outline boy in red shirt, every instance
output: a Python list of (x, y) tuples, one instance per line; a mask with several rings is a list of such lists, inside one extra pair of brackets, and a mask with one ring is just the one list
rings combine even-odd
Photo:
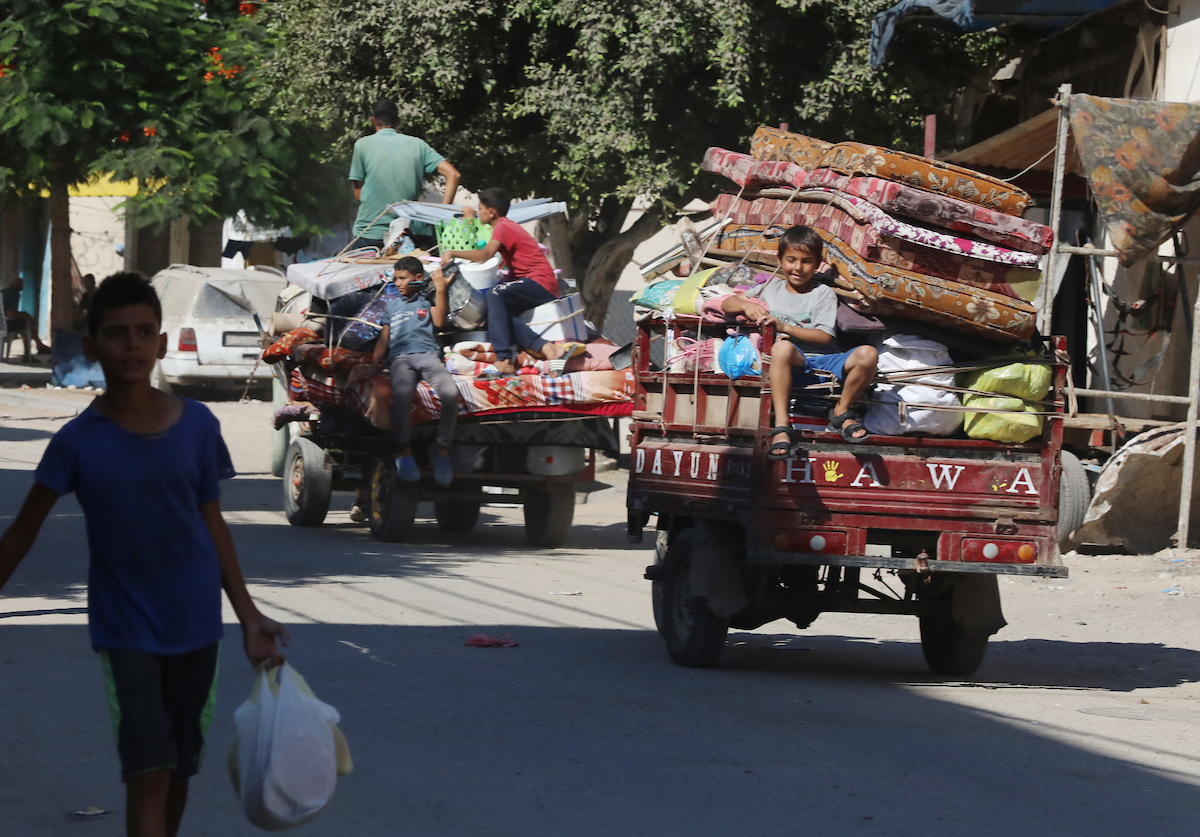
[[(487, 188), (479, 193), (478, 219), (492, 227), (492, 237), (485, 248), (465, 251), (450, 251), (442, 254), (442, 265), (448, 265), (455, 257), (483, 264), (499, 252), (510, 272), (510, 278), (486, 291), (488, 334), (497, 358), (495, 365), (502, 374), (513, 374), (516, 370), (513, 360), (518, 348), (514, 341), (514, 327), (519, 331), (524, 324), (519, 314), (558, 298), (558, 282), (553, 270), (538, 244), (526, 230), (506, 217), (511, 203), (510, 195), (501, 188)], [(547, 341), (543, 347), (523, 347), (529, 349), (539, 349), (548, 361), (562, 359), (565, 348)], [(474, 218), (474, 211), (467, 207), (463, 217)]]

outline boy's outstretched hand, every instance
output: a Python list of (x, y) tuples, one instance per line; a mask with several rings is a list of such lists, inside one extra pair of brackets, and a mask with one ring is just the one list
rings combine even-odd
[(448, 282), (443, 271), (440, 269), (436, 269), (429, 275), (436, 291), (442, 291), (446, 290), (448, 286)]
[(282, 665), (285, 659), (278, 646), (287, 646), (290, 640), (290, 635), (286, 627), (272, 619), (260, 615), (257, 619), (245, 625), (243, 631), (244, 649), (249, 660), (255, 668), (265, 663), (268, 669)]

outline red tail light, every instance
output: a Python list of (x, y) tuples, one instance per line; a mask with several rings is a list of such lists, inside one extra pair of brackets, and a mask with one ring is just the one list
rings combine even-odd
[(198, 352), (195, 330), (191, 328), (181, 328), (179, 335), (177, 350), (181, 352)]

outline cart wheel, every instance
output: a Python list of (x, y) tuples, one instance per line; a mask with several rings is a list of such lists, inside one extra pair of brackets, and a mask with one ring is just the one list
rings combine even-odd
[[(273, 476), (282, 477), (284, 473), (285, 462), (290, 438), (289, 425), (284, 425), (280, 430), (271, 430), (271, 443), (270, 450), (271, 472)], [(287, 392), (277, 379), (272, 379), (272, 408), (277, 411), (288, 403)]]
[(326, 453), (316, 444), (306, 437), (298, 437), (290, 443), (285, 460), (283, 486), (283, 501), (285, 513), (290, 524), (296, 526), (318, 526), (322, 524), (328, 512), (332, 494), (332, 470), (325, 465)]
[(1087, 472), (1077, 457), (1065, 449), (1061, 453), (1061, 463), (1058, 534), (1059, 547), (1065, 547), (1070, 540), (1070, 535), (1082, 525), (1090, 503), (1092, 491)]
[[(664, 581), (655, 579), (651, 584), (652, 605), (655, 624), (660, 635), (666, 636), (665, 626)], [(666, 530), (658, 530), (656, 534), (655, 549), (655, 566), (661, 566), (665, 563), (668, 544), (668, 534)]]
[(919, 618), (922, 651), (928, 666), (936, 674), (964, 678), (973, 675), (979, 668), (985, 656), (989, 637), (966, 634), (953, 619), (951, 613), (954, 591), (952, 585), (949, 590), (923, 601), (926, 611)]
[(482, 504), (482, 499), (455, 499), (455, 500), (434, 501), (435, 516), (440, 529), (447, 532), (458, 533), (466, 533), (472, 531), (478, 522)]
[(705, 601), (692, 596), (690, 578), (693, 551), (701, 536), (693, 527), (678, 534), (667, 550), (666, 559), (667, 564), (663, 579), (663, 623), (660, 629), (664, 637), (670, 657), (677, 665), (700, 668), (715, 665), (724, 647), (729, 625), (728, 619), (715, 616), (709, 610)]
[(566, 540), (572, 526), (575, 503), (575, 493), (571, 488), (567, 488), (556, 492), (537, 490), (528, 492), (524, 505), (524, 516), (526, 537), (530, 544), (537, 547), (550, 548), (561, 546)]
[(394, 462), (386, 458), (376, 459), (371, 467), (369, 484), (370, 490), (368, 521), (372, 536), (382, 542), (392, 543), (404, 541), (414, 523), (417, 506), (417, 489), (415, 484), (399, 483), (396, 478)]

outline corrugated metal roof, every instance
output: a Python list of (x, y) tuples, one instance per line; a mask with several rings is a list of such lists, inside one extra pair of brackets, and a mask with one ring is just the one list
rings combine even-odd
[[(1057, 136), (1058, 108), (1052, 108), (1027, 121), (979, 143), (947, 156), (945, 161), (968, 168), (989, 168), (1020, 172), (1027, 171), (1052, 172), (1054, 164), (1054, 150)], [(1066, 172), (1073, 174), (1084, 174), (1070, 131), (1068, 131)]]

